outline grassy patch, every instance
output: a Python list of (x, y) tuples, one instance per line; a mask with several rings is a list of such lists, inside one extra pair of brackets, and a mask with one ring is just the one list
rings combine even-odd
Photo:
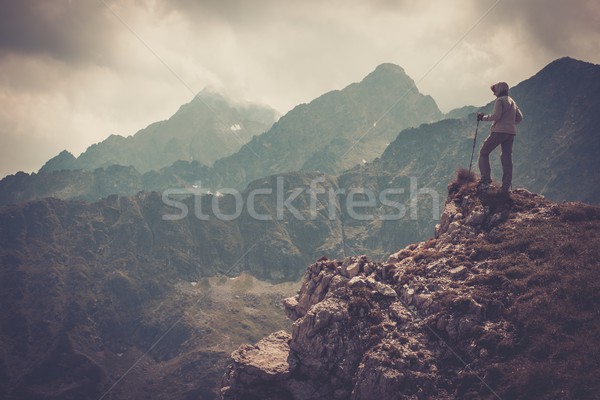
[(501, 363), (489, 367), (487, 372), (502, 398), (521, 399), (548, 399), (567, 398), (592, 399), (600, 390), (600, 380), (597, 375), (600, 365), (600, 242), (596, 234), (600, 227), (595, 210), (567, 208), (560, 210), (562, 217), (520, 224), (516, 230), (504, 230), (491, 241), (478, 239), (476, 259), (487, 259), (492, 272), (475, 278), (477, 300), (483, 303), (502, 302), (506, 308), (504, 315), (518, 328), (512, 344), (490, 332), (482, 337), (479, 344), (493, 353)]

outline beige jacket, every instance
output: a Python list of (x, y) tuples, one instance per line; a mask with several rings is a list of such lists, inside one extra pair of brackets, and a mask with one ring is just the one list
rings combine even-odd
[(493, 112), (492, 114), (483, 116), (482, 121), (494, 121), (491, 128), (492, 132), (504, 133), (516, 135), (516, 125), (520, 123), (523, 119), (523, 115), (516, 103), (510, 96), (506, 95), (497, 98), (495, 102)]

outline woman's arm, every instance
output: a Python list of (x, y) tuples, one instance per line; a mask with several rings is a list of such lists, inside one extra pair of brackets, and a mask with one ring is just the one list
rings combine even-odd
[(497, 99), (495, 102), (493, 112), (492, 114), (483, 116), (483, 121), (496, 121), (500, 119), (502, 115), (503, 107), (502, 103), (500, 99)]
[(515, 119), (515, 123), (518, 124), (523, 120), (523, 115), (521, 111), (517, 105), (516, 108), (516, 112)]

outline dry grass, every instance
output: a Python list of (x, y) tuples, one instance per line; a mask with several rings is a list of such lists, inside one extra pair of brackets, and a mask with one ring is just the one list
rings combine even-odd
[(492, 242), (481, 241), (478, 245), (477, 259), (487, 259), (494, 268), (491, 273), (477, 277), (473, 282), (478, 288), (476, 295), (478, 301), (483, 304), (502, 303), (505, 308), (502, 315), (517, 327), (512, 338), (505, 338), (488, 335), (480, 338), (479, 344), (489, 350), (496, 362), (488, 368), (487, 374), (493, 378), (490, 382), (504, 399), (595, 399), (600, 391), (598, 372), (600, 367), (600, 244), (597, 233), (600, 229), (595, 211), (563, 206), (560, 219), (538, 220), (519, 226), (520, 230), (506, 230)]

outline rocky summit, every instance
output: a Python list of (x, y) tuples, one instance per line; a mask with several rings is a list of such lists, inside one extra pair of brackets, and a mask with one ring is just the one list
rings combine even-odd
[(293, 321), (291, 332), (278, 331), (252, 345), (243, 345), (232, 353), (232, 361), (223, 377), (220, 399), (593, 399), (599, 394), (600, 352), (600, 208), (577, 203), (556, 203), (523, 189), (517, 189), (508, 196), (497, 193), (477, 193), (475, 183), (462, 171), (450, 186), (445, 208), (433, 238), (407, 247), (393, 254), (383, 263), (376, 263), (363, 256), (334, 260), (322, 258), (307, 269), (298, 294), (285, 300), (287, 316)]

